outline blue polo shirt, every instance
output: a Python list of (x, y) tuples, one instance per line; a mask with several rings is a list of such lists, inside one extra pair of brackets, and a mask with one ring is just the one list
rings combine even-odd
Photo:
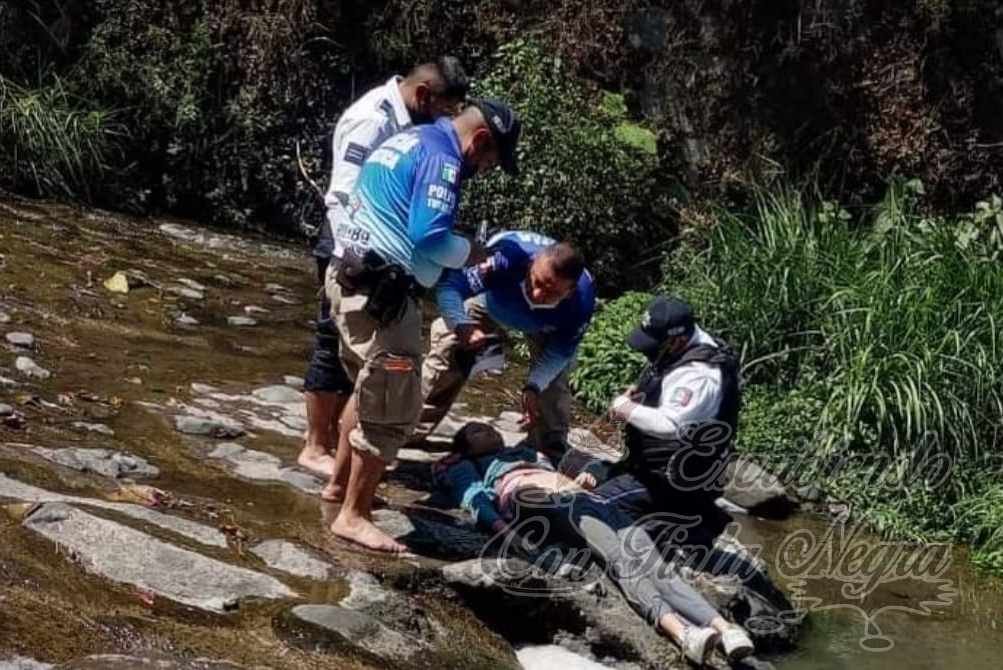
[(526, 295), (526, 284), (529, 267), (538, 253), (556, 242), (550, 238), (531, 232), (512, 231), (500, 233), (488, 241), (488, 259), (479, 265), (445, 272), (437, 287), (438, 304), (448, 327), (455, 328), (458, 324), (471, 322), (464, 307), (464, 300), (483, 293), (489, 316), (500, 325), (526, 334), (543, 336), (544, 349), (530, 370), (529, 383), (542, 391), (572, 362), (579, 343), (591, 319), (595, 306), (595, 290), (591, 274), (583, 272), (574, 291), (555, 305), (542, 306), (533, 304)]
[(434, 124), (416, 127), (400, 132), (383, 142), (366, 159), (349, 202), (349, 219), (336, 230), (336, 237), (343, 246), (375, 250), (385, 261), (399, 264), (425, 287), (434, 286), (444, 267), (461, 268), (470, 250), (467, 240), (452, 233), (459, 201), (463, 159), (458, 137), (450, 119), (441, 119)]

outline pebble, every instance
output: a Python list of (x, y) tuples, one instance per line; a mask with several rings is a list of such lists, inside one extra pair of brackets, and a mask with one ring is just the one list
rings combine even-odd
[(35, 363), (32, 359), (24, 356), (18, 356), (15, 362), (15, 366), (17, 370), (26, 376), (42, 380), (45, 380), (51, 377), (51, 372)]
[(285, 287), (279, 284), (273, 283), (267, 283), (264, 290), (268, 293), (280, 293), (287, 292), (290, 290)]
[(201, 292), (187, 287), (179, 286), (168, 287), (168, 292), (183, 297), (194, 300), (203, 300), (205, 295)]
[(98, 423), (91, 423), (79, 421), (72, 423), (73, 427), (79, 430), (90, 432), (95, 432), (109, 436), (114, 436), (115, 434), (113, 429), (106, 425)]
[(0, 403), (0, 417), (3, 417), (11, 415), (14, 413), (14, 408), (8, 404)]
[(276, 295), (272, 295), (272, 299), (277, 302), (287, 305), (296, 305), (300, 303), (296, 300), (292, 299), (282, 295), (274, 294)]
[(11, 317), (5, 312), (0, 311), (0, 323), (7, 323), (11, 321)]
[(201, 395), (203, 395), (217, 392), (217, 388), (207, 384), (201, 383), (192, 383), (190, 386), (192, 392)]
[(302, 393), (288, 386), (280, 385), (274, 385), (255, 389), (251, 394), (256, 398), (264, 402), (284, 404), (293, 403), (298, 403), (303, 401), (303, 397)]
[(33, 347), (35, 343), (35, 339), (32, 334), (23, 332), (12, 332), (6, 334), (6, 339), (9, 344), (19, 347), (29, 349)]
[(271, 312), (268, 309), (254, 305), (248, 305), (243, 308), (245, 313), (249, 316), (256, 314), (267, 314)]
[(227, 318), (228, 325), (242, 327), (248, 327), (257, 325), (257, 321), (253, 318), (241, 316), (232, 316)]
[(196, 326), (200, 323), (194, 318), (190, 316), (185, 313), (183, 313), (176, 319), (175, 323), (182, 326)]
[(177, 282), (195, 291), (201, 292), (205, 292), (207, 290), (205, 286), (193, 280), (186, 278), (178, 278)]
[(229, 438), (238, 437), (244, 434), (244, 429), (236, 424), (228, 424), (212, 419), (187, 415), (180, 415), (175, 417), (175, 427), (177, 431), (191, 435), (202, 435), (220, 438)]

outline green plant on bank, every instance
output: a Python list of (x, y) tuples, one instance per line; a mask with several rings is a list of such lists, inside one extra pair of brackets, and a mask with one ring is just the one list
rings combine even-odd
[(43, 195), (57, 195), (90, 199), (91, 185), (100, 181), (106, 166), (106, 161), (124, 135), (124, 130), (113, 112), (99, 109), (68, 92), (59, 78), (53, 77), (50, 83), (32, 89), (0, 76), (0, 148), (4, 157), (0, 166), (0, 181), (13, 189), (26, 188)]
[[(922, 194), (916, 183), (895, 182), (881, 205), (856, 224), (837, 203), (814, 205), (792, 190), (761, 192), (751, 212), (717, 212), (718, 221), (705, 240), (678, 251), (666, 263), (662, 290), (689, 298), (703, 324), (742, 351), (746, 392), (738, 445), (801, 484), (815, 483), (854, 506), (855, 514), (888, 535), (910, 539), (948, 539), (972, 543), (978, 564), (1003, 571), (1003, 537), (998, 530), (1003, 514), (1003, 479), (996, 456), (1003, 410), (1003, 336), (996, 321), (1003, 312), (1003, 279), (986, 238), (968, 245), (959, 244), (958, 231), (987, 208), (950, 218), (928, 219), (916, 207)], [(588, 352), (583, 355), (577, 377), (588, 380), (586, 402), (599, 407), (622, 380), (624, 364), (598, 365), (608, 358)], [(604, 320), (601, 313), (587, 341), (594, 352), (621, 345), (612, 322), (633, 323), (641, 316), (643, 300)]]
[(595, 316), (578, 349), (578, 364), (572, 373), (570, 380), (572, 389), (579, 399), (593, 412), (602, 413), (607, 409), (611, 400), (629, 385), (634, 383), (644, 363), (644, 357), (625, 346), (625, 341), (630, 332), (639, 323), (640, 318), (652, 296), (646, 293), (629, 292), (603, 305)]
[(486, 76), (477, 82), (476, 93), (508, 100), (525, 120), (519, 149), (521, 176), (474, 180), (465, 189), (464, 219), (475, 225), (485, 220), (494, 229), (530, 229), (573, 242), (581, 248), (598, 283), (606, 289), (650, 286), (657, 280), (658, 262), (672, 235), (668, 201), (658, 179), (658, 158), (652, 154), (653, 134), (630, 122), (621, 97), (609, 94), (604, 97), (586, 88), (568, 72), (560, 60), (534, 42), (520, 40), (499, 47)]

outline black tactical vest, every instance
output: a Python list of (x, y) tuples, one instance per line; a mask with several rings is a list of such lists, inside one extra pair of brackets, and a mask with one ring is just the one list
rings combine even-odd
[(669, 483), (674, 490), (716, 497), (720, 494), (719, 479), (730, 456), (736, 432), (740, 407), (740, 368), (738, 358), (728, 346), (719, 340), (715, 340), (718, 346), (699, 344), (688, 349), (679, 357), (669, 362), (646, 366), (636, 385), (638, 393), (643, 394), (642, 405), (648, 407), (658, 407), (660, 403), (663, 379), (673, 371), (691, 363), (698, 362), (717, 367), (721, 372), (721, 403), (716, 416), (711, 420), (681, 427), (680, 435), (669, 439), (658, 438), (644, 433), (628, 424), (625, 428), (625, 439), (628, 455), (623, 467), (640, 478), (660, 483)]

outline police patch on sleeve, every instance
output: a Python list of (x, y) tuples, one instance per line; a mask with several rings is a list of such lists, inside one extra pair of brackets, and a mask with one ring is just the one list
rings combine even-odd
[(679, 387), (673, 391), (671, 398), (671, 403), (684, 407), (688, 406), (693, 397), (693, 392), (691, 389), (684, 387)]
[(457, 166), (451, 163), (447, 163), (442, 166), (441, 175), (441, 180), (448, 184), (455, 185), (458, 179), (459, 173)]
[(344, 155), (344, 161), (361, 166), (365, 161), (368, 155), (369, 151), (366, 146), (355, 143), (349, 143)]

